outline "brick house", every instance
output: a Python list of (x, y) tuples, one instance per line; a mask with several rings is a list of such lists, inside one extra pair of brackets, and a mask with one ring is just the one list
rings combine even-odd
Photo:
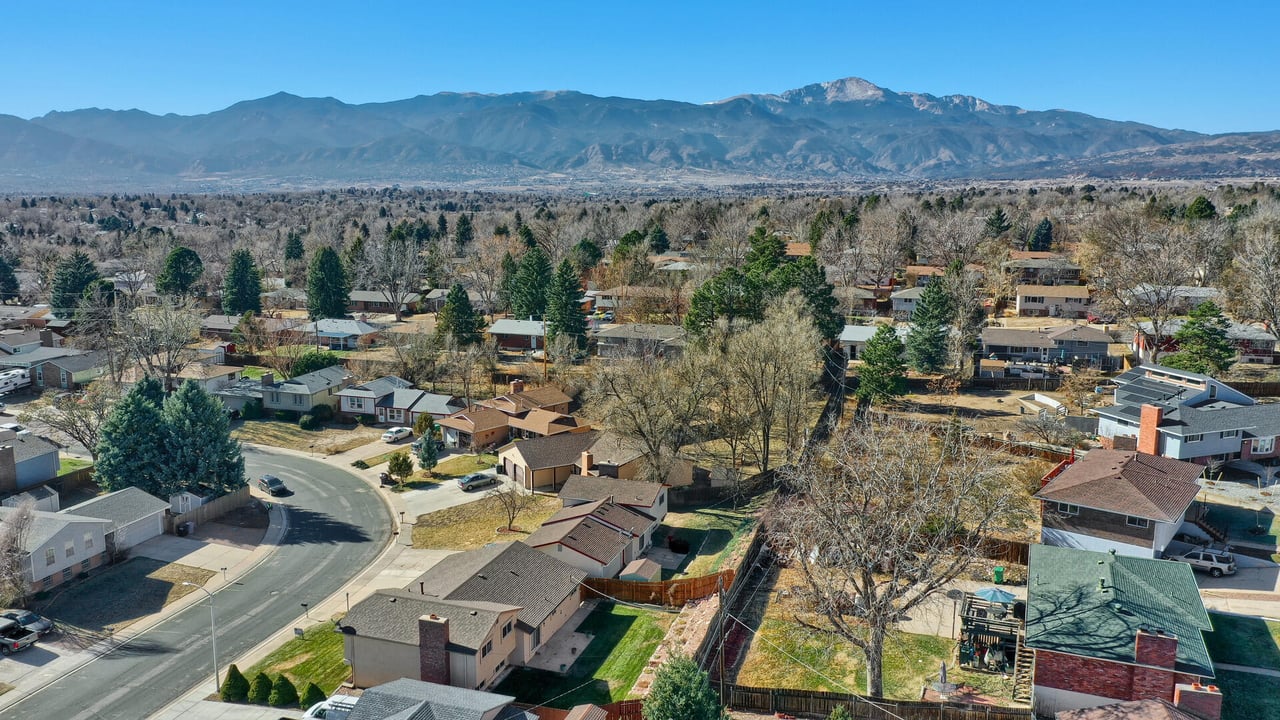
[(1189, 564), (1044, 545), (1032, 545), (1030, 551), (1025, 646), (1034, 652), (1032, 703), (1037, 716), (1125, 701), (1153, 699), (1174, 702), (1177, 686), (1201, 683), (1215, 674), (1202, 633), (1213, 630)]
[(984, 358), (1006, 361), (1047, 363), (1052, 362), (1071, 365), (1081, 362), (1104, 369), (1110, 369), (1117, 361), (1109, 355), (1109, 346), (1112, 340), (1109, 334), (1087, 325), (1074, 324), (1061, 326), (1027, 329), (989, 327), (983, 329), (980, 335), (981, 353)]
[(538, 320), (521, 320), (509, 318), (503, 318), (496, 321), (486, 330), (500, 349), (518, 351), (538, 349), (544, 347), (546, 329), (545, 322)]
[(1181, 527), (1187, 511), (1200, 489), (1197, 481), (1204, 469), (1202, 465), (1130, 451), (1099, 449), (1073, 461), (1064, 461), (1045, 477), (1041, 489), (1034, 497), (1041, 501), (1042, 544), (1099, 551), (1113, 550), (1124, 555), (1158, 559)]
[[(1239, 361), (1252, 363), (1273, 364), (1277, 361), (1277, 337), (1263, 328), (1243, 323), (1230, 322), (1226, 331), (1226, 338), (1238, 353)], [(1144, 362), (1154, 362), (1156, 352), (1163, 354), (1178, 352), (1178, 343), (1172, 336), (1182, 328), (1186, 321), (1181, 318), (1173, 318), (1161, 326), (1161, 341), (1157, 349), (1154, 325), (1148, 321), (1142, 321), (1137, 323), (1131, 347), (1137, 356)]]

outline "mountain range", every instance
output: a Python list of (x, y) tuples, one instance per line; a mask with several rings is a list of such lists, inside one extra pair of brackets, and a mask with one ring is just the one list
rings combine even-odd
[(82, 109), (27, 119), (0, 114), (0, 191), (146, 189), (199, 191), (285, 189), (357, 184), (407, 184), (499, 187), (719, 185), (770, 182), (910, 182), (965, 179), (1250, 177), (1280, 175), (1280, 132), (1210, 135), (1105, 119), (1066, 110), (1032, 111), (965, 96), (895, 92), (855, 77), (805, 86), (779, 94), (746, 94), (707, 104), (594, 96), (568, 90), (503, 94), (441, 93), (390, 102), (358, 104), (279, 93), (202, 115), (157, 115), (137, 110)]

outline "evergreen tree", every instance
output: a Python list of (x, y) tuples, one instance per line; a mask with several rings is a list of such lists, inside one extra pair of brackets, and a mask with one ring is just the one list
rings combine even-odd
[(1043, 252), (1051, 250), (1053, 241), (1053, 228), (1052, 223), (1048, 218), (1044, 218), (1036, 225), (1028, 242), (1027, 249), (1031, 251), (1039, 251)]
[(163, 389), (157, 379), (145, 378), (132, 386), (110, 411), (100, 429), (95, 455), (95, 482), (108, 492), (135, 486), (157, 497), (168, 498), (163, 492), (163, 477), (167, 460), (168, 439), (160, 404), (163, 398)]
[(998, 207), (986, 218), (985, 228), (985, 232), (988, 237), (997, 238), (1012, 229), (1012, 225), (1002, 207)]
[(1160, 358), (1160, 364), (1193, 372), (1217, 376), (1226, 372), (1234, 362), (1237, 352), (1227, 336), (1230, 326), (1230, 322), (1215, 303), (1208, 301), (1193, 308), (1188, 320), (1172, 335), (1179, 348), (1177, 352)]
[(7, 304), (18, 299), (20, 294), (20, 284), (12, 267), (4, 258), (0, 257), (0, 304)]
[(249, 682), (234, 663), (229, 666), (220, 691), (220, 697), (223, 702), (244, 702), (248, 697), (250, 686)]
[(951, 300), (942, 281), (935, 279), (926, 286), (911, 317), (911, 328), (907, 336), (905, 344), (908, 360), (912, 368), (921, 373), (936, 373), (947, 363), (947, 339), (948, 325), (952, 322), (954, 311)]
[(296, 231), (289, 231), (284, 250), (284, 259), (288, 262), (295, 262), (303, 260), (305, 253), (305, 249), (301, 233)]
[(273, 707), (292, 707), (298, 704), (299, 697), (295, 686), (284, 673), (280, 673), (274, 683), (268, 699), (268, 704)]
[(308, 682), (303, 691), (299, 704), (300, 708), (310, 708), (315, 705), (324, 701), (327, 697), (323, 690), (312, 682)]
[(156, 291), (162, 294), (184, 296), (190, 293), (193, 286), (203, 274), (203, 264), (198, 254), (186, 247), (179, 246), (172, 249), (166, 257), (163, 268), (156, 281)]
[(417, 459), (419, 468), (430, 473), (438, 463), (439, 448), (435, 438), (437, 430), (434, 420), (429, 414), (423, 413), (419, 419), (426, 418), (427, 422), (418, 434), (421, 441), (417, 453)]
[(468, 214), (460, 214), (455, 225), (455, 242), (460, 252), (474, 240), (474, 230), (471, 218)]
[(267, 704), (270, 698), (273, 685), (269, 676), (264, 672), (259, 672), (254, 678), (251, 684), (247, 700), (253, 704), (263, 705)]
[(455, 283), (450, 289), (443, 306), (437, 315), (436, 332), (439, 337), (453, 337), (457, 346), (469, 346), (482, 341), (480, 330), (482, 324), (471, 303), (468, 294), (461, 284)]
[(245, 486), (244, 464), (240, 444), (230, 436), (229, 421), (222, 402), (193, 381), (186, 381), (165, 400), (163, 408), (164, 425), (167, 437), (165, 466), (162, 470), (164, 492), (160, 498), (183, 490), (209, 489), (219, 496)]
[(526, 225), (521, 225), (516, 233), (528, 250), (538, 246), (537, 240), (531, 228)]
[(603, 258), (603, 252), (598, 243), (591, 239), (585, 237), (572, 247), (569, 253), (569, 257), (580, 274), (584, 273), (598, 265)]
[(448, 238), (448, 222), (444, 213), (440, 213), (437, 219), (437, 223), (436, 236), (443, 242)]
[(654, 254), (662, 254), (668, 251), (670, 247), (669, 237), (664, 230), (661, 225), (655, 224), (651, 229), (648, 236), (648, 240), (650, 252)]
[(501, 276), (497, 294), (498, 305), (502, 309), (509, 310), (512, 306), (512, 299), (515, 294), (519, 269), (519, 264), (508, 251), (504, 253), (500, 263)]
[(1205, 220), (1212, 219), (1217, 216), (1216, 208), (1213, 203), (1203, 196), (1197, 196), (1185, 210), (1182, 215), (1187, 219), (1196, 220)]
[(867, 343), (862, 356), (862, 365), (858, 371), (858, 385), (855, 394), (862, 406), (868, 406), (875, 403), (884, 402), (905, 394), (906, 390), (905, 378), (906, 369), (901, 357), (904, 351), (903, 343), (898, 339), (896, 331), (891, 325), (881, 325)]
[(351, 286), (347, 270), (333, 247), (323, 246), (313, 257), (308, 270), (307, 281), (307, 301), (309, 317), (313, 320), (328, 318), (342, 318), (347, 311)]
[(345, 248), (342, 255), (343, 265), (349, 276), (354, 276), (361, 263), (364, 262), (365, 250), (365, 235), (357, 235)]
[(719, 319), (723, 318), (732, 326), (735, 321), (741, 319), (757, 321), (763, 317), (764, 307), (763, 286), (754, 275), (747, 274), (735, 267), (728, 267), (701, 285), (691, 297), (689, 310), (684, 319), (684, 327), (693, 335), (702, 335)]
[(296, 358), (290, 369), (290, 375), (294, 377), (341, 364), (341, 357), (331, 351), (309, 350)]
[(587, 326), (586, 318), (583, 312), (581, 302), (582, 291), (578, 276), (569, 260), (565, 259), (559, 265), (547, 294), (547, 320), (546, 341), (549, 349), (552, 340), (562, 335), (573, 339), (574, 347), (578, 349), (585, 347)]
[(722, 720), (726, 716), (717, 696), (710, 684), (707, 673), (701, 670), (693, 660), (683, 655), (674, 655), (657, 670), (649, 693), (642, 703), (642, 715), (645, 720)]
[(512, 314), (518, 319), (540, 319), (546, 314), (547, 292), (553, 278), (553, 269), (549, 258), (541, 248), (535, 246), (528, 251), (522, 259), (512, 288), (511, 305)]
[(50, 304), (59, 317), (69, 317), (77, 308), (86, 288), (92, 283), (100, 278), (100, 274), (94, 262), (83, 251), (77, 250), (56, 265), (51, 286)]
[(770, 277), (770, 287), (774, 297), (784, 296), (789, 289), (798, 289), (805, 300), (817, 329), (824, 339), (836, 339), (844, 327), (844, 317), (836, 311), (839, 302), (834, 298), (834, 286), (827, 281), (825, 271), (812, 256), (805, 256), (777, 268)]
[(231, 253), (222, 289), (222, 304), (224, 313), (230, 315), (242, 315), (246, 312), (261, 313), (261, 275), (248, 249), (237, 249)]
[(744, 266), (747, 272), (762, 281), (767, 278), (782, 265), (786, 257), (786, 244), (778, 235), (768, 232), (764, 226), (756, 226), (750, 237), (750, 248), (744, 259)]

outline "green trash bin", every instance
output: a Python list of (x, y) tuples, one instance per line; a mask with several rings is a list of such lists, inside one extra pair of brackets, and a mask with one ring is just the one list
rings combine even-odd
[(993, 569), (993, 580), (995, 584), (1003, 584), (1004, 580), (1005, 568), (1002, 566), (995, 566)]

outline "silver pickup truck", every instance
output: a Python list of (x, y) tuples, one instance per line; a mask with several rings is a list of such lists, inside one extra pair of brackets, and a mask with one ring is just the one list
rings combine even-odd
[(38, 638), (38, 634), (25, 628), (14, 620), (0, 617), (0, 654), (8, 655), (32, 646)]

